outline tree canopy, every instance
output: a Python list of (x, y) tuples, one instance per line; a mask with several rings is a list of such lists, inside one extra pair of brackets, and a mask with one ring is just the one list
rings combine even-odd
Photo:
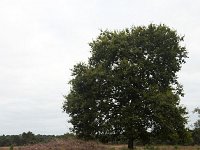
[(159, 25), (151, 24), (147, 26), (141, 26), (112, 31), (101, 31), (100, 35), (89, 44), (91, 48), (91, 56), (87, 63), (79, 63), (75, 65), (72, 71), (73, 78), (70, 82), (71, 86), (71, 90), (65, 97), (66, 99), (63, 105), (63, 110), (70, 115), (71, 119), (70, 121), (73, 125), (73, 131), (80, 137), (87, 139), (98, 139), (105, 142), (109, 140), (109, 138), (116, 139), (123, 134), (128, 140), (128, 147), (133, 149), (133, 140), (140, 139), (145, 143), (149, 142), (152, 138), (157, 138), (161, 140), (175, 141), (181, 143), (185, 138), (187, 133), (185, 127), (187, 120), (185, 116), (187, 113), (185, 107), (179, 105), (180, 101), (180, 96), (183, 96), (183, 90), (182, 86), (178, 81), (177, 72), (180, 71), (182, 65), (187, 57), (186, 47), (182, 46), (183, 36), (179, 36), (175, 30), (171, 29), (165, 25)]

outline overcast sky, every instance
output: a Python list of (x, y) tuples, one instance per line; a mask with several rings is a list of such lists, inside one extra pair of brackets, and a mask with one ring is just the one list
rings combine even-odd
[[(179, 80), (184, 86), (185, 97), (181, 101), (187, 108), (191, 112), (195, 107), (200, 106), (199, 100), (200, 96), (199, 88), (200, 84), (200, 53), (199, 49), (200, 37), (200, 0), (194, 0), (191, 1), (187, 0), (0, 0), (0, 135), (5, 134), (19, 134), (23, 132), (31, 131), (36, 134), (63, 134), (69, 131), (70, 124), (67, 123), (68, 119), (67, 115), (62, 112), (62, 104), (64, 100), (63, 96), (69, 92), (69, 85), (67, 84), (70, 78), (70, 71), (77, 62), (84, 61), (90, 56), (88, 43), (97, 37), (100, 29), (121, 29), (135, 25), (147, 25), (151, 23), (159, 24), (163, 23), (177, 30), (181, 35), (185, 35), (185, 40), (184, 44), (187, 48), (190, 57), (185, 64), (179, 74)], [(196, 118), (190, 113), (190, 125)]]

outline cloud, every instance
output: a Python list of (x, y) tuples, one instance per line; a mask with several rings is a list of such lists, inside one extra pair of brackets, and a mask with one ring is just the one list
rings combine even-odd
[[(64, 100), (63, 95), (69, 93), (69, 85), (67, 84), (70, 78), (70, 70), (78, 61), (86, 61), (90, 55), (88, 43), (95, 39), (99, 33), (99, 29), (121, 29), (135, 25), (146, 25), (150, 23), (163, 23), (177, 30), (180, 34), (185, 35), (185, 42), (190, 57), (179, 74), (180, 78), (180, 82), (184, 85), (186, 95), (181, 102), (187, 106), (190, 111), (198, 104), (198, 87), (200, 83), (199, 76), (199, 67), (200, 61), (198, 58), (200, 52), (198, 50), (200, 30), (199, 11), (200, 1), (194, 0), (192, 3), (185, 0), (171, 0), (167, 1), (159, 0), (154, 0), (150, 1), (146, 0), (135, 1), (127, 0), (122, 1), (118, 0), (112, 0), (108, 1), (102, 0), (86, 1), (76, 0), (21, 0), (17, 1), (13, 0), (0, 0), (0, 18), (1, 22), (0, 27), (0, 83), (0, 134), (18, 134), (29, 130), (35, 133), (46, 134), (62, 134), (68, 131), (71, 125), (67, 123), (68, 118), (66, 114), (62, 113), (62, 104)], [(194, 117), (191, 122), (195, 120)]]

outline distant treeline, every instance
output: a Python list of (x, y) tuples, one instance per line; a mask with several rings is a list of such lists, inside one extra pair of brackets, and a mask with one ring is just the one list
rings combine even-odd
[(48, 142), (57, 138), (65, 138), (74, 137), (74, 135), (72, 134), (66, 134), (57, 136), (53, 135), (39, 135), (41, 134), (36, 135), (29, 131), (30, 132), (25, 133), (25, 132), (19, 135), (4, 135), (0, 136), (0, 147), (9, 146), (13, 145), (14, 146), (18, 146), (34, 144), (39, 143), (44, 143)]
[[(39, 135), (41, 134), (36, 135), (29, 131), (30, 132), (25, 133), (25, 132), (19, 135), (4, 135), (0, 136), (0, 147), (9, 146), (13, 145), (14, 146), (20, 146), (33, 144), (40, 143), (44, 143), (57, 139), (61, 139), (76, 138), (75, 134), (69, 133), (62, 135), (57, 136), (53, 135)], [(100, 137), (99, 136), (99, 141), (103, 142), (104, 143), (123, 144), (127, 143), (127, 139), (123, 135), (119, 136), (111, 135), (106, 135), (108, 136)], [(189, 137), (193, 140), (189, 140), (188, 143), (181, 143), (184, 145), (200, 145), (200, 129), (189, 130), (191, 137)], [(159, 139), (155, 138), (151, 138), (151, 139), (149, 144), (154, 144), (152, 145), (161, 144), (168, 144), (173, 145), (178, 143), (174, 143), (171, 141), (162, 141)], [(144, 145), (144, 143), (142, 143), (140, 139), (137, 139), (135, 144), (138, 145)]]

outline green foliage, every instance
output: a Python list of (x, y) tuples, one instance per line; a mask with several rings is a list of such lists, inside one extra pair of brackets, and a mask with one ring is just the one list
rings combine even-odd
[(21, 137), (22, 141), (24, 144), (29, 143), (30, 144), (34, 144), (36, 140), (35, 136), (32, 132), (28, 131), (30, 132), (24, 133), (26, 132), (22, 133)]
[[(195, 130), (196, 129), (200, 129), (200, 119), (198, 120), (194, 123)], [(195, 110), (193, 112), (198, 114), (199, 119), (200, 117), (200, 109), (199, 108), (195, 108)]]
[[(200, 119), (198, 119), (194, 124), (194, 128), (192, 132), (192, 136), (194, 144), (196, 144), (200, 145)], [(200, 109), (198, 108), (197, 107), (194, 111), (194, 113), (197, 113), (199, 118), (200, 118)]]
[(139, 139), (148, 144), (153, 137), (163, 141), (167, 139), (171, 142), (175, 140), (176, 143), (179, 143), (187, 132), (185, 128), (186, 121), (185, 114), (187, 114), (185, 107), (179, 106), (180, 96), (183, 96), (182, 87), (178, 82), (176, 73), (180, 70), (182, 65), (187, 57), (186, 49), (180, 44), (183, 40), (182, 36), (177, 35), (177, 32), (164, 25), (157, 25), (151, 24), (148, 26), (142, 26), (125, 29), (121, 31), (102, 31), (95, 41), (90, 42), (92, 56), (89, 59), (88, 64), (80, 63), (74, 66), (72, 73), (73, 78), (70, 82), (71, 86), (71, 90), (69, 94), (65, 96), (66, 100), (63, 106), (63, 110), (71, 116), (70, 122), (74, 125), (72, 130), (78, 136), (85, 139), (99, 139), (104, 142), (114, 139), (120, 135), (124, 135), (129, 141), (129, 148), (133, 147), (133, 140)]
[(9, 150), (13, 150), (14, 148), (14, 146), (12, 144), (9, 149)]
[(175, 145), (174, 148), (176, 150), (180, 149), (179, 148), (178, 145)]
[(196, 144), (200, 145), (200, 130), (198, 127), (196, 130), (195, 128), (192, 132), (192, 136), (194, 144)]

